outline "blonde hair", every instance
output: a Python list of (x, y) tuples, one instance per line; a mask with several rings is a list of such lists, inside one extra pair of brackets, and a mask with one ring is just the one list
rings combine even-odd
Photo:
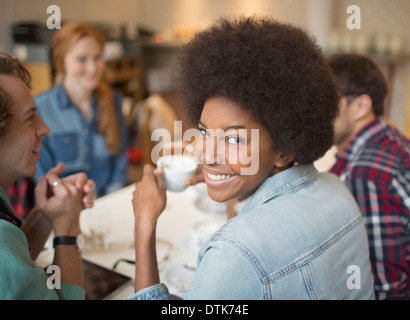
[[(102, 33), (94, 26), (88, 23), (77, 21), (72, 21), (63, 25), (61, 29), (56, 32), (53, 38), (53, 64), (56, 71), (56, 81), (60, 81), (64, 75), (64, 60), (66, 55), (76, 44), (79, 40), (85, 37), (92, 37), (96, 39), (103, 51), (105, 44), (105, 39)], [(105, 136), (107, 146), (111, 154), (118, 155), (121, 148), (120, 130), (119, 123), (115, 107), (114, 95), (108, 83), (101, 80), (96, 89), (97, 95), (97, 120), (99, 132)]]

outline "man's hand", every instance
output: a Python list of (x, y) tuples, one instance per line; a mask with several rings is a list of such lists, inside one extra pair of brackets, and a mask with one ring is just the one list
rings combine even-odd
[(79, 218), (80, 213), (83, 209), (92, 207), (96, 194), (92, 191), (94, 187), (94, 182), (88, 179), (84, 173), (80, 173), (63, 178), (58, 177), (63, 171), (65, 164), (61, 163), (50, 170), (45, 177), (41, 177), (40, 181), (35, 190), (37, 207), (51, 223), (56, 235), (76, 235), (80, 233)]

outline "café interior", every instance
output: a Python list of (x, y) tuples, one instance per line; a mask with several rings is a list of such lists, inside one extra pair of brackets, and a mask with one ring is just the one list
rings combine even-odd
[[(51, 62), (51, 41), (55, 30), (47, 25), (48, 20), (57, 25), (73, 20), (82, 20), (92, 23), (100, 28), (107, 40), (104, 53), (106, 64), (104, 75), (106, 81), (124, 94), (123, 109), (129, 136), (128, 164), (129, 184), (141, 179), (143, 165), (152, 161), (150, 155), (154, 145), (150, 137), (155, 128), (166, 128), (173, 132), (174, 121), (181, 121), (184, 129), (191, 127), (172, 88), (172, 68), (179, 49), (196, 32), (204, 28), (221, 16), (234, 16), (267, 15), (302, 28), (314, 36), (326, 54), (338, 52), (355, 52), (371, 56), (380, 66), (388, 81), (389, 93), (386, 102), (386, 121), (410, 138), (410, 21), (410, 3), (406, 0), (355, 0), (353, 9), (349, 0), (121, 0), (117, 1), (105, 0), (0, 0), (0, 51), (5, 51), (19, 58), (32, 74), (32, 91), (33, 96), (53, 86), (55, 73)], [(187, 237), (194, 237), (198, 243), (200, 236), (193, 227), (185, 232), (168, 226), (176, 224), (175, 217), (191, 226), (196, 226), (206, 220), (220, 223), (225, 208), (207, 199), (203, 189), (197, 188), (194, 201), (186, 200), (182, 194), (174, 194), (167, 200), (169, 213), (159, 222), (157, 246), (160, 274), (176, 292), (184, 292), (192, 279), (191, 269), (195, 261), (196, 245), (186, 245)], [(103, 252), (87, 248), (83, 255), (90, 261), (111, 269), (114, 263), (118, 264), (117, 271), (128, 277), (133, 278), (134, 267), (126, 261), (132, 259), (132, 216), (124, 213), (131, 211), (129, 197), (130, 189), (125, 193), (109, 195), (100, 200), (96, 208), (112, 209), (122, 217), (112, 221), (110, 236), (110, 247)], [(334, 150), (329, 150), (328, 154), (316, 163), (318, 170), (327, 171), (334, 162)], [(131, 288), (114, 297), (122, 298), (131, 293)], [(182, 204), (188, 209), (183, 212), (178, 209)], [(113, 197), (118, 206), (112, 208)], [(186, 269), (179, 268), (182, 263)], [(43, 259), (48, 259), (44, 252)]]
[[(105, 80), (122, 91), (125, 97), (123, 109), (132, 141), (130, 156), (130, 181), (139, 180), (142, 163), (149, 163), (151, 143), (142, 132), (152, 131), (155, 126), (171, 128), (174, 120), (182, 120), (184, 129), (190, 127), (172, 90), (172, 65), (180, 46), (194, 33), (210, 24), (220, 16), (269, 15), (280, 21), (289, 22), (313, 34), (326, 53), (341, 52), (357, 52), (370, 55), (377, 61), (384, 72), (389, 84), (389, 93), (386, 104), (386, 118), (408, 136), (410, 136), (409, 57), (410, 48), (409, 23), (410, 4), (404, 0), (385, 1), (381, 0), (359, 0), (354, 3), (361, 12), (348, 11), (351, 4), (348, 0), (257, 0), (253, 1), (241, 0), (200, 0), (196, 1), (182, 0), (122, 0), (118, 3), (106, 0), (98, 1), (88, 0), (58, 1), (51, 3), (47, 0), (32, 1), (24, 0), (3, 0), (0, 21), (0, 49), (12, 53), (21, 59), (32, 74), (32, 95), (37, 94), (52, 86), (54, 80), (50, 52), (51, 40), (55, 29), (47, 28), (47, 20), (57, 13), (48, 6), (58, 5), (61, 23), (72, 20), (88, 21), (100, 27), (107, 39), (105, 54), (106, 63)], [(146, 114), (141, 111), (142, 104), (154, 106), (155, 120), (145, 121)], [(332, 160), (331, 155), (318, 164), (320, 169), (327, 170)], [(151, 128), (135, 125), (136, 122), (151, 123)], [(353, 14), (360, 15), (356, 22)], [(349, 21), (356, 25), (349, 28)], [(141, 132), (134, 132), (136, 127)]]

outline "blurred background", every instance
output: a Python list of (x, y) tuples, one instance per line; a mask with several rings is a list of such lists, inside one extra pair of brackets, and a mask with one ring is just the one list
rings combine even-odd
[[(127, 98), (123, 111), (129, 118), (130, 132), (134, 128), (136, 106), (149, 101), (155, 104), (167, 104), (171, 109), (163, 117), (163, 123), (172, 119), (185, 120), (178, 103), (172, 92), (172, 65), (181, 44), (188, 40), (192, 34), (211, 23), (220, 16), (256, 15), (269, 15), (283, 22), (289, 22), (313, 34), (326, 53), (343, 51), (348, 52), (357, 52), (371, 56), (379, 63), (388, 80), (390, 92), (386, 102), (386, 115), (389, 122), (410, 136), (410, 84), (409, 80), (410, 26), (410, 1), (406, 0), (193, 0), (9, 0), (0, 0), (0, 50), (8, 52), (22, 59), (33, 74), (33, 95), (45, 90), (53, 84), (53, 70), (50, 57), (50, 46), (53, 30), (47, 29), (46, 23), (51, 14), (46, 12), (49, 5), (58, 5), (61, 11), (61, 21), (82, 20), (91, 22), (99, 26), (108, 40), (105, 52), (107, 63), (105, 78), (112, 85), (120, 89)], [(356, 5), (360, 10), (360, 29), (349, 30), (346, 23), (353, 13), (346, 13), (349, 5)]]

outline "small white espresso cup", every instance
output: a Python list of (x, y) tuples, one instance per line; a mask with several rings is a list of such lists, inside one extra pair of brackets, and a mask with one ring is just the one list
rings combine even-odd
[(180, 192), (185, 190), (184, 181), (188, 178), (194, 175), (197, 169), (198, 165), (194, 159), (190, 157), (179, 155), (168, 155), (158, 159), (157, 163), (157, 167), (162, 167), (164, 174), (164, 183), (167, 190), (174, 192)]

